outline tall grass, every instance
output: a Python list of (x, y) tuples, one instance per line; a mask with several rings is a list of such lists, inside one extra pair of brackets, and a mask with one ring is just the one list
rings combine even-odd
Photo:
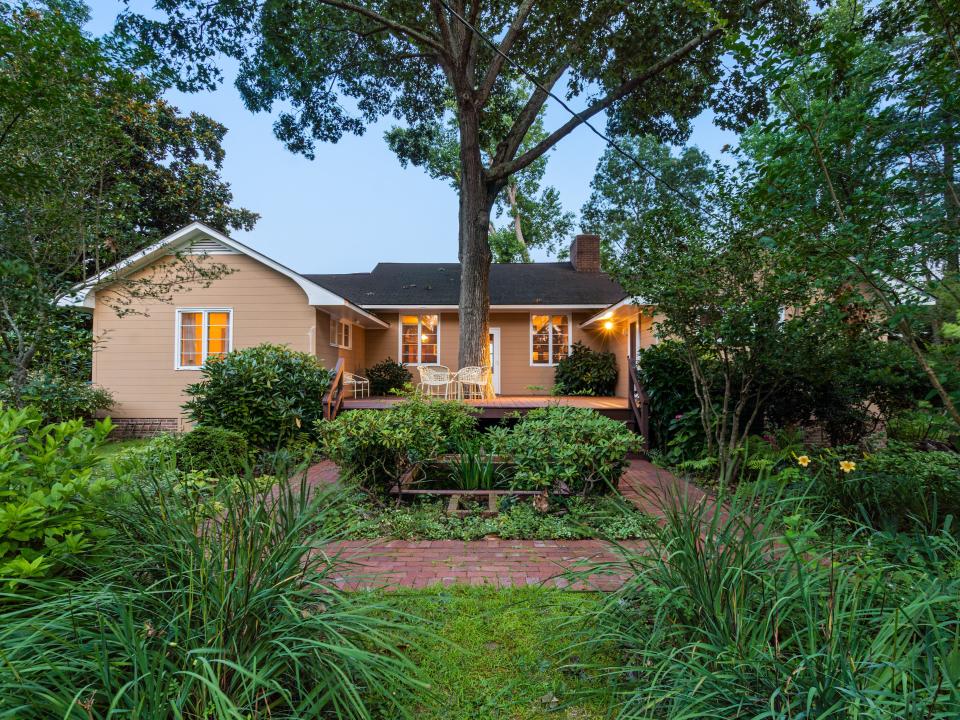
[[(646, 554), (623, 550), (625, 562), (636, 574), (633, 580), (608, 598), (597, 620), (602, 629), (586, 642), (613, 643), (622, 648), (622, 663), (604, 669), (617, 692), (617, 718), (955, 718), (960, 716), (960, 579), (878, 560), (858, 561), (865, 547), (827, 542), (829, 532), (823, 520), (804, 521), (793, 503), (776, 498), (759, 507), (754, 497), (731, 501), (726, 512), (715, 512), (715, 505), (675, 497), (667, 504), (664, 530)], [(955, 568), (960, 556), (956, 540), (948, 534), (937, 539), (937, 554), (948, 553)]]
[(332, 526), (323, 517), (339, 503), (336, 494), (313, 495), (304, 478), (260, 492), (252, 476), (217, 488), (201, 502), (175, 492), (153, 471), (127, 504), (112, 514), (117, 531), (104, 562), (78, 579), (20, 585), (0, 595), (0, 718), (288, 718), (406, 716), (413, 692), (422, 688), (413, 665), (397, 650), (415, 634), (404, 619), (367, 595), (344, 595), (334, 587), (335, 559), (325, 554), (325, 539), (313, 537), (314, 528)]

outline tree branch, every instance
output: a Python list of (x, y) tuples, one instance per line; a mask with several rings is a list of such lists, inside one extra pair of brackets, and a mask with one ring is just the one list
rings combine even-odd
[(525, 0), (518, 10), (507, 32), (499, 45), (498, 50), (494, 54), (478, 92), (478, 104), (482, 106), (489, 97), (507, 56), (522, 30), (525, 22), (534, 5), (535, 0)]
[(389, 19), (373, 10), (342, 0), (318, 0), (322, 4), (357, 14), (380, 23), (397, 34), (405, 36), (412, 41), (426, 45), (442, 52), (444, 48), (436, 39), (398, 22)]
[(535, 88), (526, 104), (517, 117), (508, 133), (498, 145), (491, 165), (492, 169), (510, 158), (517, 152), (524, 138), (536, 119), (548, 96), (548, 93), (568, 68), (569, 64), (565, 61), (554, 67), (545, 81), (541, 83), (542, 87)]
[[(539, 143), (522, 155), (511, 161), (500, 162), (492, 166), (489, 171), (490, 177), (496, 179), (507, 177), (527, 167), (579, 126), (633, 92), (645, 83), (681, 61), (702, 45), (722, 35), (727, 26), (715, 25), (710, 29), (698, 35), (638, 75), (625, 82), (613, 91), (583, 111), (578, 113)], [(755, 12), (768, 4), (771, 0), (760, 0), (751, 6), (751, 11)]]

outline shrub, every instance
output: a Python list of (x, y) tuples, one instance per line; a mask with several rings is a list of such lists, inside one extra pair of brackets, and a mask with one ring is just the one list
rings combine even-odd
[(695, 434), (694, 440), (702, 447), (705, 442), (699, 417), (700, 407), (695, 391), (691, 372), (682, 343), (666, 340), (638, 352), (638, 374), (640, 382), (644, 385), (650, 400), (650, 419), (654, 445), (663, 451), (672, 437), (671, 425), (689, 413), (694, 412), (699, 430), (692, 425), (683, 425)]
[(412, 376), (406, 366), (395, 361), (389, 357), (384, 360), (372, 366), (365, 371), (365, 375), (370, 382), (370, 395), (379, 396), (389, 395), (402, 390), (406, 384), (412, 381)]
[(471, 409), (463, 403), (452, 401), (427, 401), (421, 398), (412, 398), (380, 410), (355, 410), (341, 414), (332, 422), (318, 423), (322, 452), (339, 466), (344, 475), (369, 490), (385, 492), (410, 468), (448, 452), (469, 441), (476, 431), (476, 418)]
[[(904, 528), (918, 522), (922, 529), (928, 530), (937, 526), (944, 516), (950, 514), (960, 518), (960, 454), (943, 451), (921, 451), (899, 442), (890, 442), (886, 448), (858, 459), (853, 449), (836, 451), (823, 459), (824, 465), (818, 469), (821, 485), (828, 498), (833, 501), (837, 509), (847, 515), (859, 515), (877, 525), (895, 528)], [(838, 458), (856, 458), (856, 469), (848, 474), (838, 470)]]
[(97, 423), (90, 429), (80, 420), (44, 425), (39, 411), (31, 407), (17, 410), (0, 408), (0, 579), (34, 578), (49, 574), (68, 558), (91, 549), (107, 531), (103, 521), (103, 501), (117, 485), (115, 480), (95, 475), (94, 470), (100, 461), (96, 451), (112, 429), (109, 419)]
[(243, 473), (249, 458), (249, 449), (245, 437), (239, 432), (216, 427), (200, 426), (179, 438), (177, 461), (178, 467), (187, 470), (205, 470), (221, 475), (237, 475)]
[(323, 415), (322, 399), (331, 382), (331, 373), (320, 365), (315, 357), (280, 346), (263, 344), (258, 346), (230, 352), (221, 359), (207, 362), (202, 371), (203, 381), (186, 387), (186, 393), (192, 397), (184, 406), (191, 420), (197, 424), (224, 428), (241, 433), (252, 446), (260, 448), (275, 448), (310, 430)]
[[(408, 717), (414, 689), (422, 687), (415, 667), (399, 651), (416, 637), (409, 620), (366, 594), (344, 594), (335, 585), (346, 569), (324, 547), (329, 538), (316, 533), (340, 502), (337, 490), (313, 496), (305, 479), (281, 483), (276, 490), (261, 491), (248, 476), (231, 486), (213, 485), (209, 504), (197, 504), (191, 494), (172, 493), (163, 478), (154, 484), (149, 476), (130, 503), (117, 509), (112, 562), (74, 583), (47, 581), (18, 593), (7, 593), (0, 607), (0, 715), (25, 719), (134, 717), (149, 718), (337, 718)], [(208, 506), (219, 508), (212, 522)]]
[[(33, 406), (40, 413), (42, 422), (46, 424), (76, 419), (92, 420), (99, 412), (109, 410), (113, 404), (113, 396), (105, 389), (73, 378), (41, 372), (32, 373), (21, 391), (21, 404)], [(13, 400), (9, 386), (3, 384), (0, 388), (0, 402), (9, 403)]]
[(616, 357), (612, 352), (592, 350), (581, 342), (577, 342), (573, 346), (569, 355), (559, 362), (555, 371), (555, 390), (556, 394), (595, 396), (615, 396), (618, 375)]
[(641, 439), (622, 423), (603, 416), (590, 409), (565, 406), (551, 406), (532, 410), (521, 417), (513, 428), (494, 428), (489, 433), (493, 450), (498, 454), (506, 456), (515, 464), (512, 480), (515, 487), (525, 489), (565, 490), (582, 494), (616, 488), (621, 475), (627, 464), (627, 453), (640, 451)]

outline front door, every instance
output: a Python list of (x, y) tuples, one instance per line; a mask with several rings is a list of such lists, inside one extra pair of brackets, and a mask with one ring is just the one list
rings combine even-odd
[(494, 327), (490, 328), (489, 341), (489, 346), (492, 369), (492, 380), (494, 392), (499, 395), (500, 393), (500, 328)]

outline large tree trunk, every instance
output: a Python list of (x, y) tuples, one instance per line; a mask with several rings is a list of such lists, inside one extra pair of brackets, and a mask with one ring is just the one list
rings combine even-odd
[(460, 135), (461, 173), (459, 216), (459, 257), (461, 265), (461, 282), (459, 304), (459, 367), (474, 366), (490, 367), (491, 363), (489, 348), (489, 278), (492, 255), (489, 243), (489, 227), (491, 210), (497, 191), (487, 182), (482, 163), (479, 142), (479, 123), (476, 113), (468, 109), (462, 109), (460, 115)]

